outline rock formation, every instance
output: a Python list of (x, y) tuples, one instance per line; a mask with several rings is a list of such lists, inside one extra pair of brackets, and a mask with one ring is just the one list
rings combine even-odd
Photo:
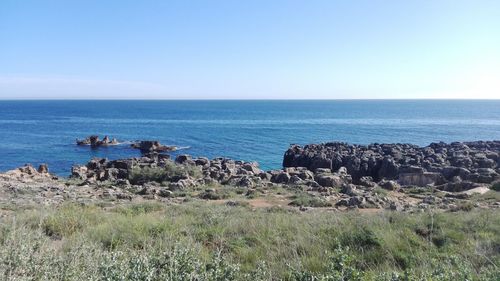
[[(94, 158), (85, 165), (77, 165), (72, 168), (70, 180), (59, 180), (48, 172), (48, 167), (43, 164), (37, 169), (28, 165), (0, 175), (0, 202), (56, 204), (69, 200), (85, 203), (103, 200), (129, 201), (138, 198), (152, 200), (181, 200), (175, 196), (187, 193), (206, 200), (222, 199), (217, 190), (234, 190), (246, 196), (284, 191), (289, 195), (306, 193), (327, 204), (319, 206), (341, 210), (355, 208), (382, 209), (413, 212), (432, 207), (445, 210), (460, 210), (460, 206), (473, 206), (481, 208), (499, 208), (500, 203), (489, 200), (482, 202), (468, 201), (472, 194), (489, 192), (491, 187), (496, 191), (500, 185), (499, 168), (499, 142), (474, 142), (470, 143), (433, 144), (423, 147), (405, 144), (376, 144), (364, 146), (335, 143), (301, 146), (294, 145), (285, 153), (283, 169), (267, 171), (261, 170), (258, 163), (219, 158), (194, 157), (184, 154), (172, 159), (167, 155), (145, 149), (142, 157), (114, 160)], [(161, 147), (158, 142), (145, 143), (144, 148)], [(302, 206), (294, 205), (306, 211)]]
[(482, 184), (489, 184), (500, 178), (500, 141), (479, 141), (475, 142), (434, 143), (424, 147), (408, 144), (386, 144), (354, 145), (338, 142), (334, 142), (322, 144), (312, 144), (304, 146), (293, 145), (284, 153), (283, 167), (305, 167), (312, 172), (321, 169), (329, 169), (333, 171), (344, 169), (352, 179), (353, 183), (362, 185), (379, 183), (389, 180), (397, 181), (401, 186), (425, 186), (432, 185), (444, 190), (456, 191), (465, 190), (476, 187)]
[(81, 140), (77, 139), (76, 141), (77, 145), (83, 146), (84, 145), (89, 145), (93, 148), (96, 148), (102, 146), (108, 146), (115, 145), (119, 144), (117, 140), (113, 138), (112, 140), (107, 136), (106, 136), (101, 140), (100, 141), (99, 136), (95, 135), (93, 135)]
[(158, 141), (151, 141), (145, 140), (147, 141), (143, 141), (137, 142), (131, 145), (133, 148), (140, 149), (141, 153), (160, 152), (165, 152), (178, 150), (176, 146), (169, 146), (163, 145)]

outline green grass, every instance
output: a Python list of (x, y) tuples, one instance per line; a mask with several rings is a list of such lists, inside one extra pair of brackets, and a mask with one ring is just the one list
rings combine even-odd
[(383, 198), (387, 197), (389, 193), (389, 191), (380, 187), (376, 187), (374, 190), (374, 193)]
[(124, 205), (105, 210), (96, 206), (65, 205), (55, 209), (22, 210), (0, 220), (0, 275), (5, 280), (280, 280), (498, 280), (500, 260), (500, 217), (497, 210), (473, 210), (469, 212), (407, 214), (392, 212), (365, 214), (354, 212), (341, 213), (326, 211), (298, 212), (279, 208), (254, 210), (244, 205), (227, 206), (198, 201), (166, 206), (159, 203), (147, 203)]
[(290, 204), (292, 206), (314, 207), (329, 207), (333, 205), (320, 197), (301, 192), (297, 193), (297, 194), (292, 196)]
[(489, 203), (500, 202), (500, 192), (491, 190), (483, 194), (475, 194), (471, 197), (471, 201), (484, 202)]

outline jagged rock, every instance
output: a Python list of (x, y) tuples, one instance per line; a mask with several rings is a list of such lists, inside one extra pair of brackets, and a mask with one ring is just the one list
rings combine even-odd
[[(318, 174), (330, 173), (326, 168), (334, 171), (343, 167), (352, 178), (353, 182), (366, 185), (366, 180), (360, 180), (364, 177), (372, 177), (374, 182), (382, 180), (393, 180), (400, 179), (403, 184), (413, 184), (417, 185), (438, 184), (463, 180), (480, 183), (490, 183), (499, 178), (500, 148), (500, 141), (476, 141), (478, 142), (433, 143), (425, 147), (408, 144), (387, 144), (353, 145), (337, 142), (321, 144), (312, 144), (302, 147), (298, 145), (292, 145), (285, 153), (283, 160), (283, 167), (304, 167)], [(340, 170), (336, 173), (341, 174)]]
[(173, 196), (173, 192), (170, 190), (163, 188), (160, 189), (159, 188), (157, 192), (160, 197), (171, 197)]
[(313, 190), (318, 188), (323, 187), (316, 182), (317, 181), (311, 180), (305, 180), (304, 183), (305, 185), (313, 188)]
[(189, 155), (184, 154), (182, 155), (178, 155), (175, 160), (176, 163), (182, 164), (192, 160), (192, 157)]
[(437, 188), (444, 191), (453, 192), (460, 192), (468, 190), (482, 186), (481, 184), (475, 183), (468, 181), (461, 181), (459, 182), (450, 182), (443, 185), (437, 186)]
[(83, 146), (84, 145), (89, 145), (93, 148), (96, 148), (102, 146), (108, 146), (120, 144), (117, 140), (113, 138), (112, 140), (107, 136), (105, 136), (102, 141), (98, 138), (100, 137), (96, 135), (92, 135), (82, 140), (77, 139), (76, 141), (77, 145)]
[(115, 168), (110, 168), (108, 169), (105, 170), (104, 178), (103, 176), (102, 180), (109, 181), (116, 181), (118, 178), (119, 173), (119, 169)]
[(350, 196), (355, 196), (360, 195), (359, 191), (357, 191), (356, 186), (352, 184), (344, 184), (341, 189), (341, 193), (343, 193)]
[(40, 166), (39, 164), (38, 171), (37, 169), (38, 173), (42, 173), (47, 174), (49, 173), (49, 169), (47, 164), (41, 164)]
[(202, 157), (200, 157), (194, 160), (196, 165), (201, 166), (210, 166), (210, 160), (208, 158)]
[(169, 146), (163, 145), (158, 141), (144, 140), (139, 142), (138, 142), (131, 145), (131, 147), (138, 149), (143, 153), (158, 152), (174, 151), (177, 150), (177, 146)]
[(331, 169), (327, 168), (317, 168), (313, 170), (315, 172), (313, 173), (320, 174), (328, 174), (332, 172)]
[(368, 176), (365, 176), (360, 178), (358, 184), (365, 187), (372, 187), (376, 186), (376, 184), (373, 180), (373, 178)]
[(252, 174), (256, 175), (260, 173), (262, 171), (259, 168), (257, 163), (253, 162), (254, 163), (246, 163), (242, 165), (242, 169), (243, 169), (250, 172)]
[(383, 180), (378, 183), (378, 185), (384, 189), (394, 191), (399, 189), (400, 187), (400, 186), (396, 181), (390, 180)]
[(344, 181), (340, 176), (331, 174), (320, 174), (315, 176), (315, 181), (319, 184), (324, 187), (340, 187), (344, 182)]
[(291, 177), (287, 172), (283, 171), (272, 171), (271, 174), (271, 182), (276, 183), (280, 183), (285, 184), (289, 182)]
[(25, 166), (18, 168), (19, 171), (24, 174), (30, 175), (34, 175), (38, 173), (37, 170), (35, 170), (31, 164), (26, 164)]
[(260, 172), (258, 176), (263, 180), (266, 181), (270, 181), (272, 177), (272, 175), (270, 173), (266, 172)]
[(180, 191), (185, 189), (185, 186), (183, 182), (171, 182), (173, 183), (169, 183), (168, 186), (169, 190), (174, 191)]
[(358, 207), (364, 204), (365, 202), (365, 198), (360, 196), (354, 196), (349, 199), (347, 207)]
[(133, 166), (133, 161), (125, 159), (126, 160), (117, 160), (113, 161), (110, 165), (110, 167), (114, 168), (127, 170), (132, 168)]
[(408, 173), (400, 174), (398, 179), (398, 183), (404, 186), (423, 186), (439, 184), (443, 183), (443, 179), (442, 175), (438, 173), (428, 172), (419, 172), (417, 173)]
[(304, 181), (297, 175), (292, 175), (288, 183), (291, 184), (299, 185), (303, 183)]

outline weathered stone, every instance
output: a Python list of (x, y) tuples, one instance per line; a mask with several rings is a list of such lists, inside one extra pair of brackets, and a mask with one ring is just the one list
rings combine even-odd
[[(488, 183), (499, 178), (500, 148), (500, 141), (479, 141), (462, 143), (456, 142), (448, 144), (444, 143), (433, 143), (425, 147), (408, 144), (373, 144), (365, 146), (359, 145), (352, 145), (337, 142), (321, 144), (312, 144), (302, 147), (298, 145), (293, 145), (285, 152), (283, 164), (285, 168), (292, 167), (304, 167), (318, 174), (330, 173), (326, 169), (337, 170), (338, 175), (346, 172), (351, 176), (353, 182), (365, 185), (366, 181), (360, 179), (367, 176), (373, 177), (373, 182), (383, 180), (407, 179), (412, 184), (440, 184), (449, 181), (455, 182), (465, 180), (480, 183)], [(433, 175), (427, 173), (437, 173), (442, 177), (432, 179)], [(345, 166), (345, 171), (338, 170), (338, 169)]]
[(37, 169), (38, 173), (42, 173), (47, 174), (49, 173), (49, 169), (47, 164), (41, 164), (40, 166), (39, 164), (38, 171)]
[(343, 193), (350, 196), (355, 196), (360, 195), (360, 194), (359, 190), (358, 192), (355, 185), (351, 184), (343, 184), (341, 188), (341, 193)]
[(80, 179), (84, 180), (87, 179), (88, 175), (87, 177), (88, 170), (87, 166), (80, 166), (76, 165), (78, 166), (73, 166), (71, 170), (71, 177)]
[(344, 182), (339, 176), (330, 174), (320, 174), (315, 176), (315, 181), (322, 186), (327, 187), (340, 187)]
[(210, 162), (208, 158), (202, 157), (200, 157), (194, 160), (196, 165), (203, 166), (210, 166)]
[(190, 160), (192, 160), (192, 157), (189, 155), (184, 154), (182, 155), (178, 155), (175, 160), (176, 163), (182, 164)]
[(410, 173), (400, 174), (398, 180), (399, 184), (406, 186), (423, 186), (430, 185), (439, 184), (443, 183), (443, 179), (441, 174), (437, 173), (427, 172), (423, 172), (425, 173)]
[(177, 150), (177, 146), (170, 146), (162, 145), (159, 141), (153, 140), (144, 140), (137, 143), (130, 145), (134, 148), (138, 149), (143, 153), (158, 152), (173, 151)]
[(101, 146), (108, 146), (120, 144), (117, 140), (113, 138), (112, 140), (107, 136), (105, 136), (102, 141), (98, 138), (100, 137), (96, 135), (92, 135), (82, 140), (77, 139), (76, 141), (77, 145), (88, 145), (92, 147), (93, 148), (97, 148)]
[(298, 185), (303, 183), (304, 181), (297, 175), (293, 175), (288, 182), (289, 184), (293, 184)]
[(258, 164), (256, 163), (247, 163), (243, 165), (242, 164), (242, 169), (246, 170), (247, 171), (251, 172), (251, 174), (257, 175), (262, 171), (258, 168)]
[(400, 187), (400, 186), (396, 181), (390, 180), (384, 180), (378, 183), (378, 185), (384, 189), (392, 191), (398, 190)]
[(373, 178), (368, 176), (364, 176), (359, 179), (359, 185), (366, 187), (372, 187), (376, 186), (376, 184), (373, 180)]
[(158, 192), (157, 190), (159, 196), (162, 197), (171, 197), (173, 196), (173, 192), (170, 190), (163, 188), (159, 189), (158, 188)]
[(333, 172), (330, 170), (332, 169), (326, 168), (317, 168), (313, 171), (317, 174), (324, 174)]
[(33, 175), (38, 173), (37, 170), (35, 170), (31, 164), (27, 164), (24, 166), (17, 169), (22, 173), (29, 175)]
[(271, 182), (276, 183), (280, 183), (284, 184), (288, 183), (291, 177), (289, 174), (283, 171), (272, 171), (271, 173), (272, 177), (271, 178)]

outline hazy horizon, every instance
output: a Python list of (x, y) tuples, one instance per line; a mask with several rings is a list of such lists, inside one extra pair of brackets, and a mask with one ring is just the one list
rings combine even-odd
[(369, 100), (378, 101), (433, 101), (431, 100), (440, 101), (487, 101), (489, 100), (496, 101), (500, 100), (500, 98), (267, 98), (269, 99), (261, 98), (257, 99), (245, 98), (0, 98), (0, 101), (302, 101), (300, 100), (307, 101), (371, 101)]
[(80, 99), (131, 100), (274, 100), (417, 99), (500, 99), (500, 2), (487, 0), (475, 1), (367, 1), (262, 1), (241, 2), (229, 1), (79, 1), (48, 0), (44, 1), (19, 1), (8, 0), (0, 2), (0, 100)]

